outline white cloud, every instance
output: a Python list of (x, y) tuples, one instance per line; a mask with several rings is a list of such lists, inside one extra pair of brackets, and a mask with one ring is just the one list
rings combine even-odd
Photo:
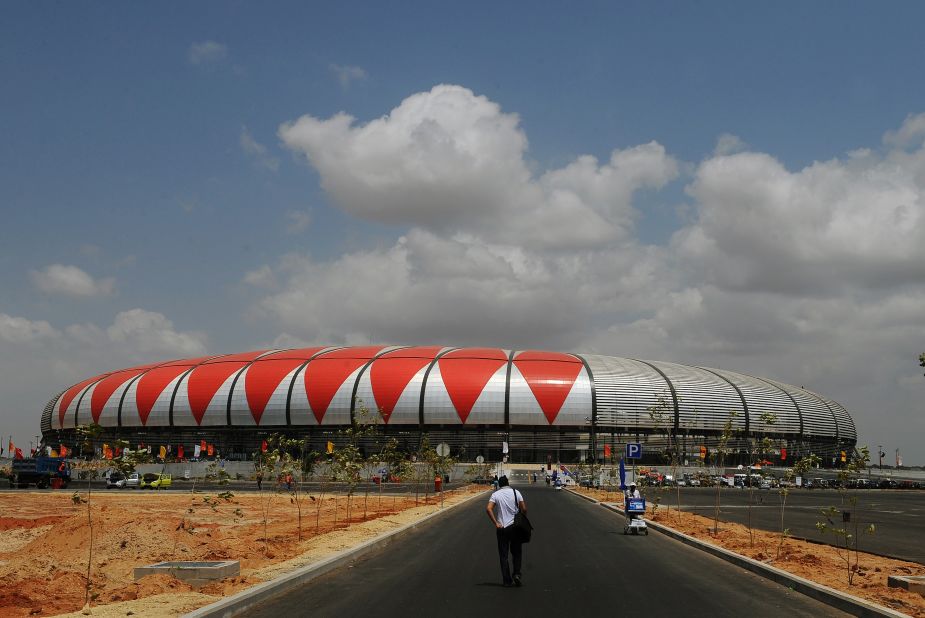
[(226, 60), (228, 53), (228, 49), (226, 45), (210, 40), (191, 44), (188, 53), (188, 60), (190, 64), (198, 66), (217, 63)]
[(267, 147), (257, 142), (251, 135), (246, 127), (242, 127), (239, 138), (239, 142), (242, 149), (247, 155), (251, 157), (258, 166), (270, 171), (275, 172), (279, 171), (279, 160), (275, 157), (269, 154)]
[(714, 150), (714, 156), (723, 156), (735, 153), (746, 149), (747, 145), (737, 136), (732, 134), (724, 133), (718, 137)]
[(286, 213), (287, 225), (286, 229), (289, 234), (297, 234), (303, 232), (308, 229), (312, 221), (312, 216), (310, 212), (302, 210), (291, 210)]
[[(644, 245), (636, 236), (634, 197), (640, 189), (659, 189), (688, 168), (655, 143), (616, 149), (606, 161), (583, 155), (560, 168), (534, 173), (527, 162), (527, 139), (515, 115), (459, 86), (442, 86), (409, 97), (385, 116), (364, 124), (343, 113), (323, 120), (308, 115), (279, 128), (283, 143), (306, 156), (335, 204), (356, 217), (410, 227), (396, 243), (320, 260), (292, 254), (270, 269), (278, 291), (262, 297), (256, 309), (291, 341), (482, 344), (586, 351), (722, 367), (806, 386), (845, 404), (854, 414), (863, 442), (884, 443), (925, 431), (911, 378), (922, 350), (921, 307), (925, 306), (925, 150), (921, 146), (925, 115), (910, 116), (902, 127), (884, 136), (885, 149), (863, 148), (795, 170), (727, 133), (719, 137), (713, 155), (688, 169), (686, 214), (667, 246)], [(902, 449), (908, 460), (925, 461), (925, 453), (909, 445)]]
[(329, 68), (335, 75), (342, 88), (347, 89), (354, 82), (364, 80), (368, 77), (367, 72), (362, 68), (357, 66), (330, 64)]
[(0, 340), (6, 341), (10, 343), (28, 343), (60, 336), (59, 332), (46, 321), (33, 321), (25, 318), (13, 316), (0, 312)]
[(50, 294), (57, 294), (74, 297), (110, 296), (114, 291), (115, 279), (111, 278), (96, 279), (78, 267), (70, 265), (53, 264), (40, 271), (33, 271), (31, 275), (34, 285), (43, 292)]
[(107, 328), (106, 333), (111, 341), (130, 345), (136, 351), (152, 354), (176, 354), (193, 356), (206, 353), (205, 337), (202, 333), (190, 332), (179, 332), (174, 330), (173, 323), (162, 314), (138, 308), (118, 313), (112, 325)]
[(272, 269), (267, 265), (246, 273), (243, 279), (244, 283), (257, 287), (272, 288), (277, 287), (277, 281)]
[(912, 153), (888, 152), (883, 157), (870, 151), (858, 151), (846, 158), (816, 163), (793, 173), (768, 154), (750, 152), (712, 158), (701, 163), (687, 191), (696, 202), (698, 221), (678, 233), (674, 241), (681, 258), (707, 282), (728, 288), (796, 294), (827, 294), (847, 287), (880, 288), (925, 281), (925, 148)]
[(460, 86), (441, 85), (409, 97), (387, 115), (361, 126), (343, 112), (324, 121), (308, 115), (280, 127), (279, 136), (290, 149), (303, 153), (320, 174), (322, 186), (344, 210), (356, 216), (391, 223), (410, 223), (434, 230), (466, 231), (494, 240), (562, 248), (602, 246), (626, 237), (631, 231), (634, 213), (630, 201), (635, 190), (660, 187), (678, 175), (677, 163), (655, 142), (623, 150), (615, 150), (608, 161), (600, 164), (593, 156), (582, 156), (566, 167), (533, 178), (525, 160), (527, 141), (516, 114), (503, 113), (499, 105)]
[(909, 114), (898, 131), (889, 131), (885, 134), (883, 139), (884, 143), (892, 147), (901, 148), (911, 144), (914, 145), (920, 145), (925, 137), (925, 112), (915, 115)]

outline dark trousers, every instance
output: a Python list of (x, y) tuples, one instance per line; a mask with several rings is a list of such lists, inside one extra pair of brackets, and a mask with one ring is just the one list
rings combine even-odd
[(513, 583), (512, 574), (509, 568), (508, 553), (513, 557), (513, 575), (517, 576), (521, 575), (522, 557), (522, 543), (511, 538), (512, 527), (502, 529), (496, 529), (499, 557), (503, 583), (508, 584)]

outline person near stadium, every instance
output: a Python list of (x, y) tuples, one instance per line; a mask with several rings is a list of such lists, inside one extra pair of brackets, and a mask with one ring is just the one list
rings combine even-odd
[[(523, 496), (520, 492), (510, 486), (507, 476), (503, 475), (498, 479), (498, 489), (491, 495), (486, 509), (489, 518), (495, 526), (502, 578), (503, 587), (522, 586), (522, 543), (513, 533), (512, 525), (519, 506), (520, 511), (526, 513), (527, 509)], [(513, 572), (511, 571), (508, 558), (509, 553), (513, 560)]]

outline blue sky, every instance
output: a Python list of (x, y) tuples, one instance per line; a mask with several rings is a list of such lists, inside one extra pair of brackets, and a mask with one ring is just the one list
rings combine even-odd
[[(0, 6), (0, 210), (0, 383), (5, 431), (28, 441), (45, 400), (81, 377), (138, 361), (301, 342), (485, 343), (607, 353), (723, 367), (806, 385), (845, 404), (855, 414), (863, 442), (893, 444), (909, 463), (925, 463), (921, 437), (921, 388), (915, 358), (925, 347), (916, 318), (925, 299), (925, 185), (921, 150), (925, 108), (924, 8), (918, 3), (626, 3), (340, 4), (202, 2), (191, 5), (17, 3)], [(441, 164), (435, 142), (461, 144), (469, 138), (497, 150)], [(404, 274), (378, 290), (369, 265), (385, 262)], [(408, 153), (407, 142), (427, 157), (388, 176), (378, 174)], [(435, 206), (428, 182), (461, 186), (454, 199)], [(556, 226), (601, 215), (601, 223), (556, 235)], [(335, 130), (329, 119), (342, 112), (354, 118), (348, 129)], [(355, 277), (364, 293), (347, 293), (337, 282)], [(383, 117), (386, 140), (364, 130)], [(313, 119), (298, 132), (285, 129), (306, 115)], [(598, 195), (580, 188), (605, 176)], [(574, 168), (585, 154), (595, 157), (592, 167)], [(492, 142), (482, 125), (501, 124)], [(507, 189), (498, 169), (516, 178)], [(607, 164), (615, 150), (630, 158)]]

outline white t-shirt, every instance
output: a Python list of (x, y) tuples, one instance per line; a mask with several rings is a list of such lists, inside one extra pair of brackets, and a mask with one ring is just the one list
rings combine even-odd
[(496, 504), (495, 515), (505, 529), (513, 523), (514, 517), (518, 510), (517, 502), (523, 501), (523, 497), (520, 492), (508, 486), (501, 488), (493, 493), (488, 502)]

